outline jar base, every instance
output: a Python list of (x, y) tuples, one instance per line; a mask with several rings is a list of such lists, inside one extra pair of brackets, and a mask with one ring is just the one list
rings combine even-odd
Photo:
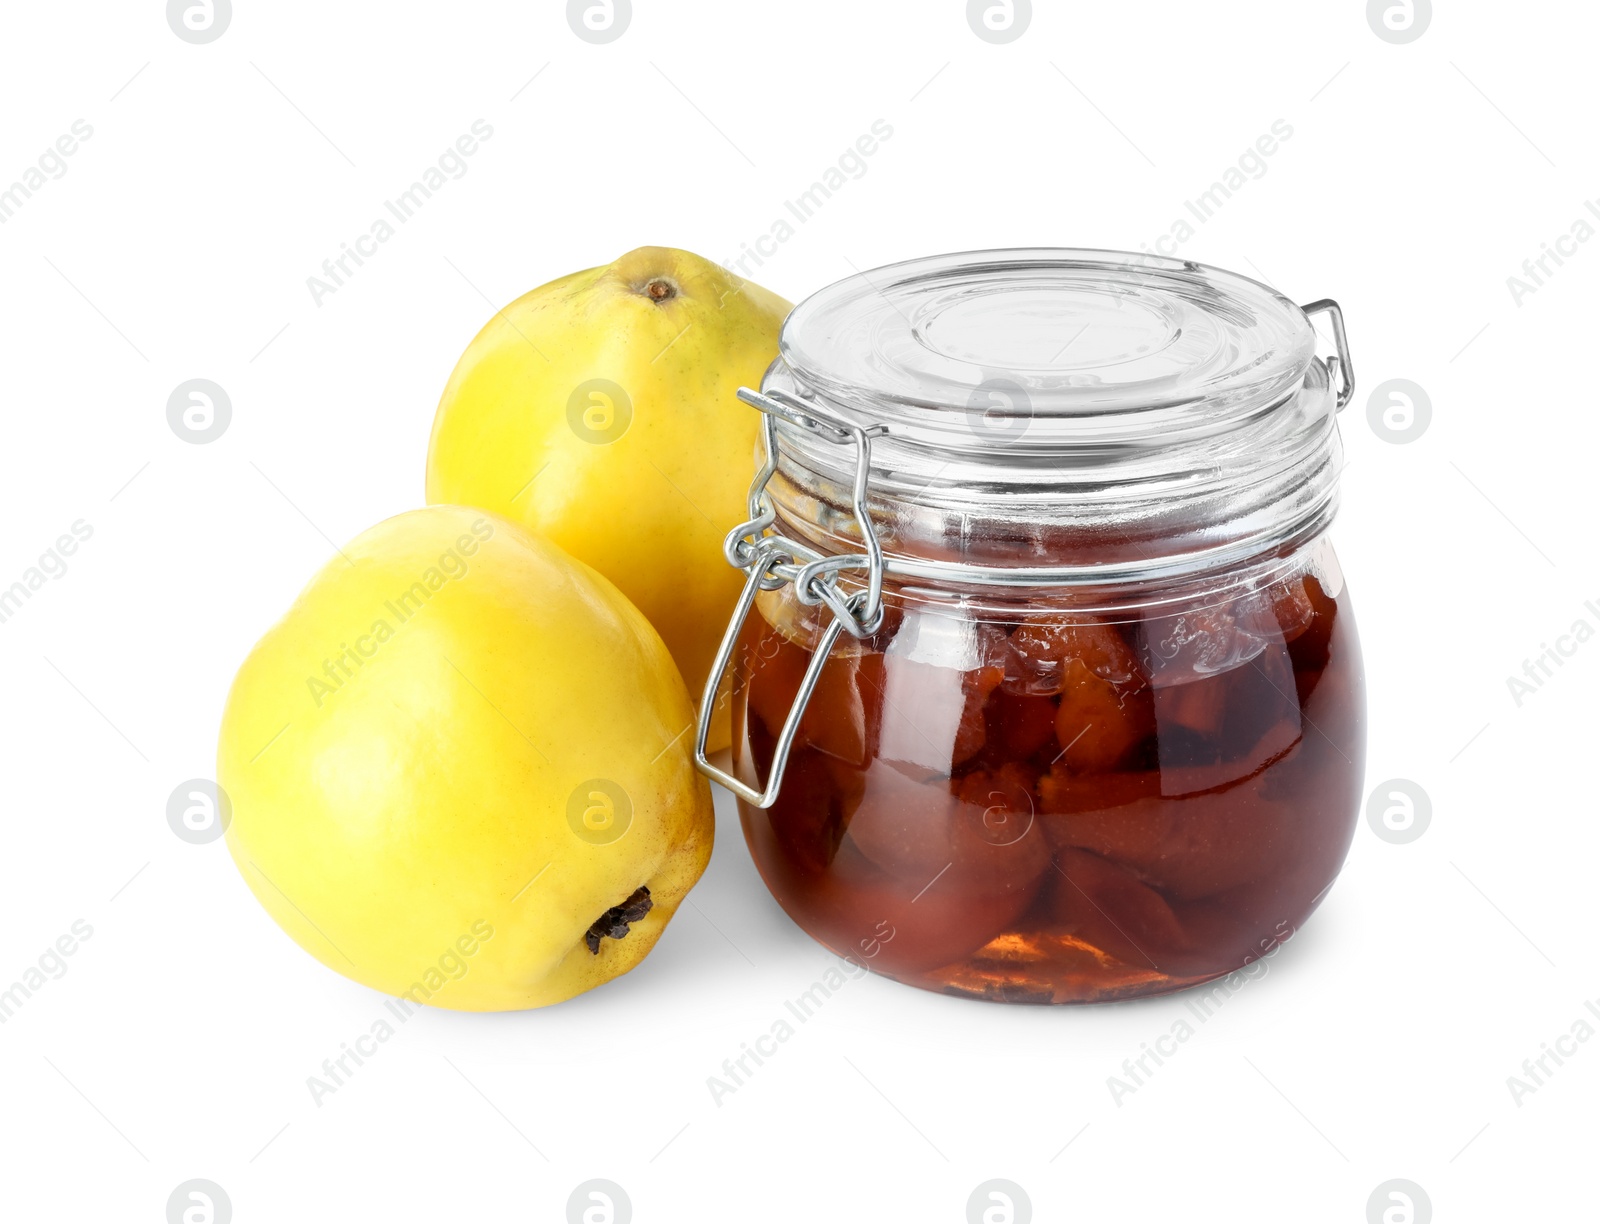
[(889, 980), (933, 992), (971, 1000), (1012, 1004), (1081, 1005), (1154, 997), (1183, 991), (1226, 976), (1234, 970), (1224, 969), (1181, 977), (1126, 965), (1071, 935), (1041, 932), (1032, 934), (1009, 932), (960, 962), (923, 973), (886, 972), (856, 958), (856, 963)]

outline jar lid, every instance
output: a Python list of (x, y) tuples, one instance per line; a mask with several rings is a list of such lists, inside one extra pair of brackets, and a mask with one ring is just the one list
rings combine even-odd
[[(1316, 336), (1304, 312), (1276, 291), (1246, 277), (1194, 263), (1109, 250), (1019, 249), (942, 255), (900, 263), (846, 278), (812, 295), (793, 310), (782, 331), (779, 352), (797, 381), (841, 405), (924, 429), (952, 428), (971, 436), (971, 413), (981, 414), (990, 434), (1026, 445), (1083, 438), (1085, 424), (1099, 440), (1202, 433), (1225, 428), (1242, 412), (1280, 400), (1300, 385), (1314, 356)], [(1047, 428), (1052, 419), (1070, 427), (1066, 434)], [(1022, 430), (1016, 423), (1025, 419), (1047, 427)]]
[[(864, 537), (853, 509), (856, 454), (838, 441), (852, 429), (871, 435), (864, 502), (891, 574), (942, 584), (1100, 584), (1193, 573), (1281, 553), (1317, 535), (1334, 517), (1341, 456), (1335, 415), (1352, 393), (1350, 361), (1337, 304), (1324, 300), (1303, 309), (1256, 280), (1192, 262), (1124, 252), (1039, 248), (939, 255), (860, 273), (820, 290), (791, 311), (756, 401), (772, 416), (774, 472), (767, 488), (778, 516), (823, 556), (859, 551)], [(1308, 311), (1331, 314), (1340, 356), (1320, 361)], [(842, 428), (816, 429), (807, 411)]]

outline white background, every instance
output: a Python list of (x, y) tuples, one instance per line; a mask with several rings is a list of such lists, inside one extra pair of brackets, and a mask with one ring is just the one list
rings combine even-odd
[[(980, 40), (956, 0), (780, 4), (638, 0), (627, 33), (609, 46), (581, 42), (554, 1), (448, 4), (239, 0), (225, 36), (199, 47), (174, 36), (157, 1), (7, 5), (0, 45), (0, 187), (82, 118), (94, 136), (0, 228), (0, 587), (15, 580), (79, 518), (94, 535), (0, 630), (5, 798), (0, 887), (0, 987), (82, 918), (95, 934), (0, 1030), (0, 1196), (7, 1219), (161, 1221), (173, 1186), (199, 1176), (224, 1186), (238, 1221), (562, 1220), (575, 1185), (600, 1176), (624, 1186), (637, 1220), (963, 1220), (972, 1188), (998, 1176), (1023, 1186), (1038, 1220), (1364, 1221), (1373, 1188), (1401, 1176), (1424, 1187), (1439, 1222), (1591, 1219), (1599, 1040), (1516, 1105), (1506, 1081), (1597, 998), (1594, 768), (1599, 642), (1589, 642), (1519, 709), (1505, 681), (1600, 599), (1594, 532), (1596, 241), (1518, 304), (1505, 283), (1600, 197), (1593, 113), (1594, 6), (1449, 3), (1409, 46), (1376, 37), (1359, 2), (1039, 3), (1024, 36), (1005, 46)], [(873, 979), (850, 982), (739, 1092), (714, 1105), (706, 1082), (832, 962), (778, 911), (757, 878), (724, 795), (712, 867), (653, 955), (631, 976), (545, 1012), (420, 1015), (318, 1108), (305, 1079), (382, 1014), (383, 999), (305, 956), (258, 908), (220, 844), (186, 845), (166, 826), (166, 798), (182, 780), (212, 775), (217, 721), (233, 669), (337, 543), (421, 500), (426, 434), (447, 372), (492, 308), (547, 280), (650, 242), (734, 257), (879, 118), (894, 135), (752, 278), (794, 299), (858, 268), (937, 251), (1024, 244), (1141, 247), (1281, 118), (1294, 135), (1180, 252), (1266, 279), (1297, 301), (1336, 296), (1348, 317), (1361, 389), (1342, 421), (1349, 461), (1336, 537), (1365, 643), (1371, 708), (1368, 786), (1408, 777), (1432, 797), (1433, 824), (1411, 845), (1387, 844), (1362, 821), (1343, 877), (1311, 924), (1137, 1093), (1114, 1104), (1106, 1079), (1186, 1013), (1181, 997), (1076, 1010), (981, 1006)], [(315, 306), (307, 279), (479, 118), (494, 137), (347, 285)], [(197, 376), (223, 385), (235, 411), (224, 437), (192, 446), (167, 427), (168, 393)], [(1395, 446), (1368, 426), (1367, 394), (1392, 377), (1425, 387), (1434, 417), (1420, 440)]]

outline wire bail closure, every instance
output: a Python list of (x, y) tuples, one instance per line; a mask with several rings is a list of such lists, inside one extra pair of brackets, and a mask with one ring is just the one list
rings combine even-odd
[(1321, 299), (1301, 307), (1302, 312), (1309, 317), (1319, 312), (1329, 314), (1333, 326), (1337, 356), (1324, 359), (1331, 380), (1338, 374), (1336, 410), (1342, 412), (1353, 395), (1355, 385), (1353, 367), (1342, 312), (1338, 302), (1332, 299)]
[[(862, 427), (826, 409), (780, 391), (765, 393), (740, 387), (738, 398), (763, 413), (764, 462), (753, 480), (747, 499), (748, 519), (728, 533), (723, 546), (727, 562), (748, 575), (708, 677), (698, 713), (694, 763), (701, 772), (760, 809), (770, 808), (777, 797), (793, 741), (821, 672), (841, 631), (860, 639), (872, 635), (882, 624), (883, 553), (866, 505), (872, 438), (889, 432), (885, 426)], [(802, 605), (826, 605), (833, 615), (817, 643), (775, 744), (767, 784), (759, 791), (709, 762), (706, 750), (717, 698), (745, 623), (760, 591), (777, 589), (791, 582)], [(779, 455), (777, 425), (779, 418), (838, 445), (852, 445), (856, 457), (851, 506), (866, 550), (859, 554), (823, 555), (775, 531), (776, 511), (765, 489), (777, 468)], [(838, 587), (840, 573), (866, 570), (865, 586), (848, 595)]]

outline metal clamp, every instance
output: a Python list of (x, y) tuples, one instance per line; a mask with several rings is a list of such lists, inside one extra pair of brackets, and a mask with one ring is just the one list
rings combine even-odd
[(1336, 411), (1342, 411), (1354, 393), (1354, 373), (1341, 309), (1336, 300), (1322, 299), (1301, 307), (1303, 313), (1309, 316), (1319, 312), (1326, 312), (1331, 318), (1336, 346), (1337, 356), (1324, 359), (1331, 381), (1338, 372)]
[[(747, 500), (749, 518), (728, 534), (723, 549), (729, 564), (749, 575), (720, 645), (702, 697), (697, 723), (695, 762), (701, 772), (760, 809), (775, 803), (795, 735), (822, 670), (842, 630), (859, 639), (872, 635), (882, 623), (883, 553), (866, 506), (872, 438), (888, 432), (885, 426), (862, 427), (819, 406), (778, 391), (763, 393), (740, 387), (738, 397), (763, 413), (764, 462), (753, 480)], [(709, 762), (706, 750), (717, 698), (744, 625), (761, 590), (774, 590), (793, 582), (799, 602), (809, 606), (827, 605), (833, 616), (818, 640), (775, 745), (767, 782), (759, 791)], [(856, 456), (851, 506), (865, 546), (863, 554), (823, 555), (774, 531), (776, 512), (766, 488), (779, 463), (777, 424), (779, 418), (837, 444), (854, 446)], [(866, 570), (865, 586), (847, 595), (838, 586), (839, 575), (848, 570)]]

